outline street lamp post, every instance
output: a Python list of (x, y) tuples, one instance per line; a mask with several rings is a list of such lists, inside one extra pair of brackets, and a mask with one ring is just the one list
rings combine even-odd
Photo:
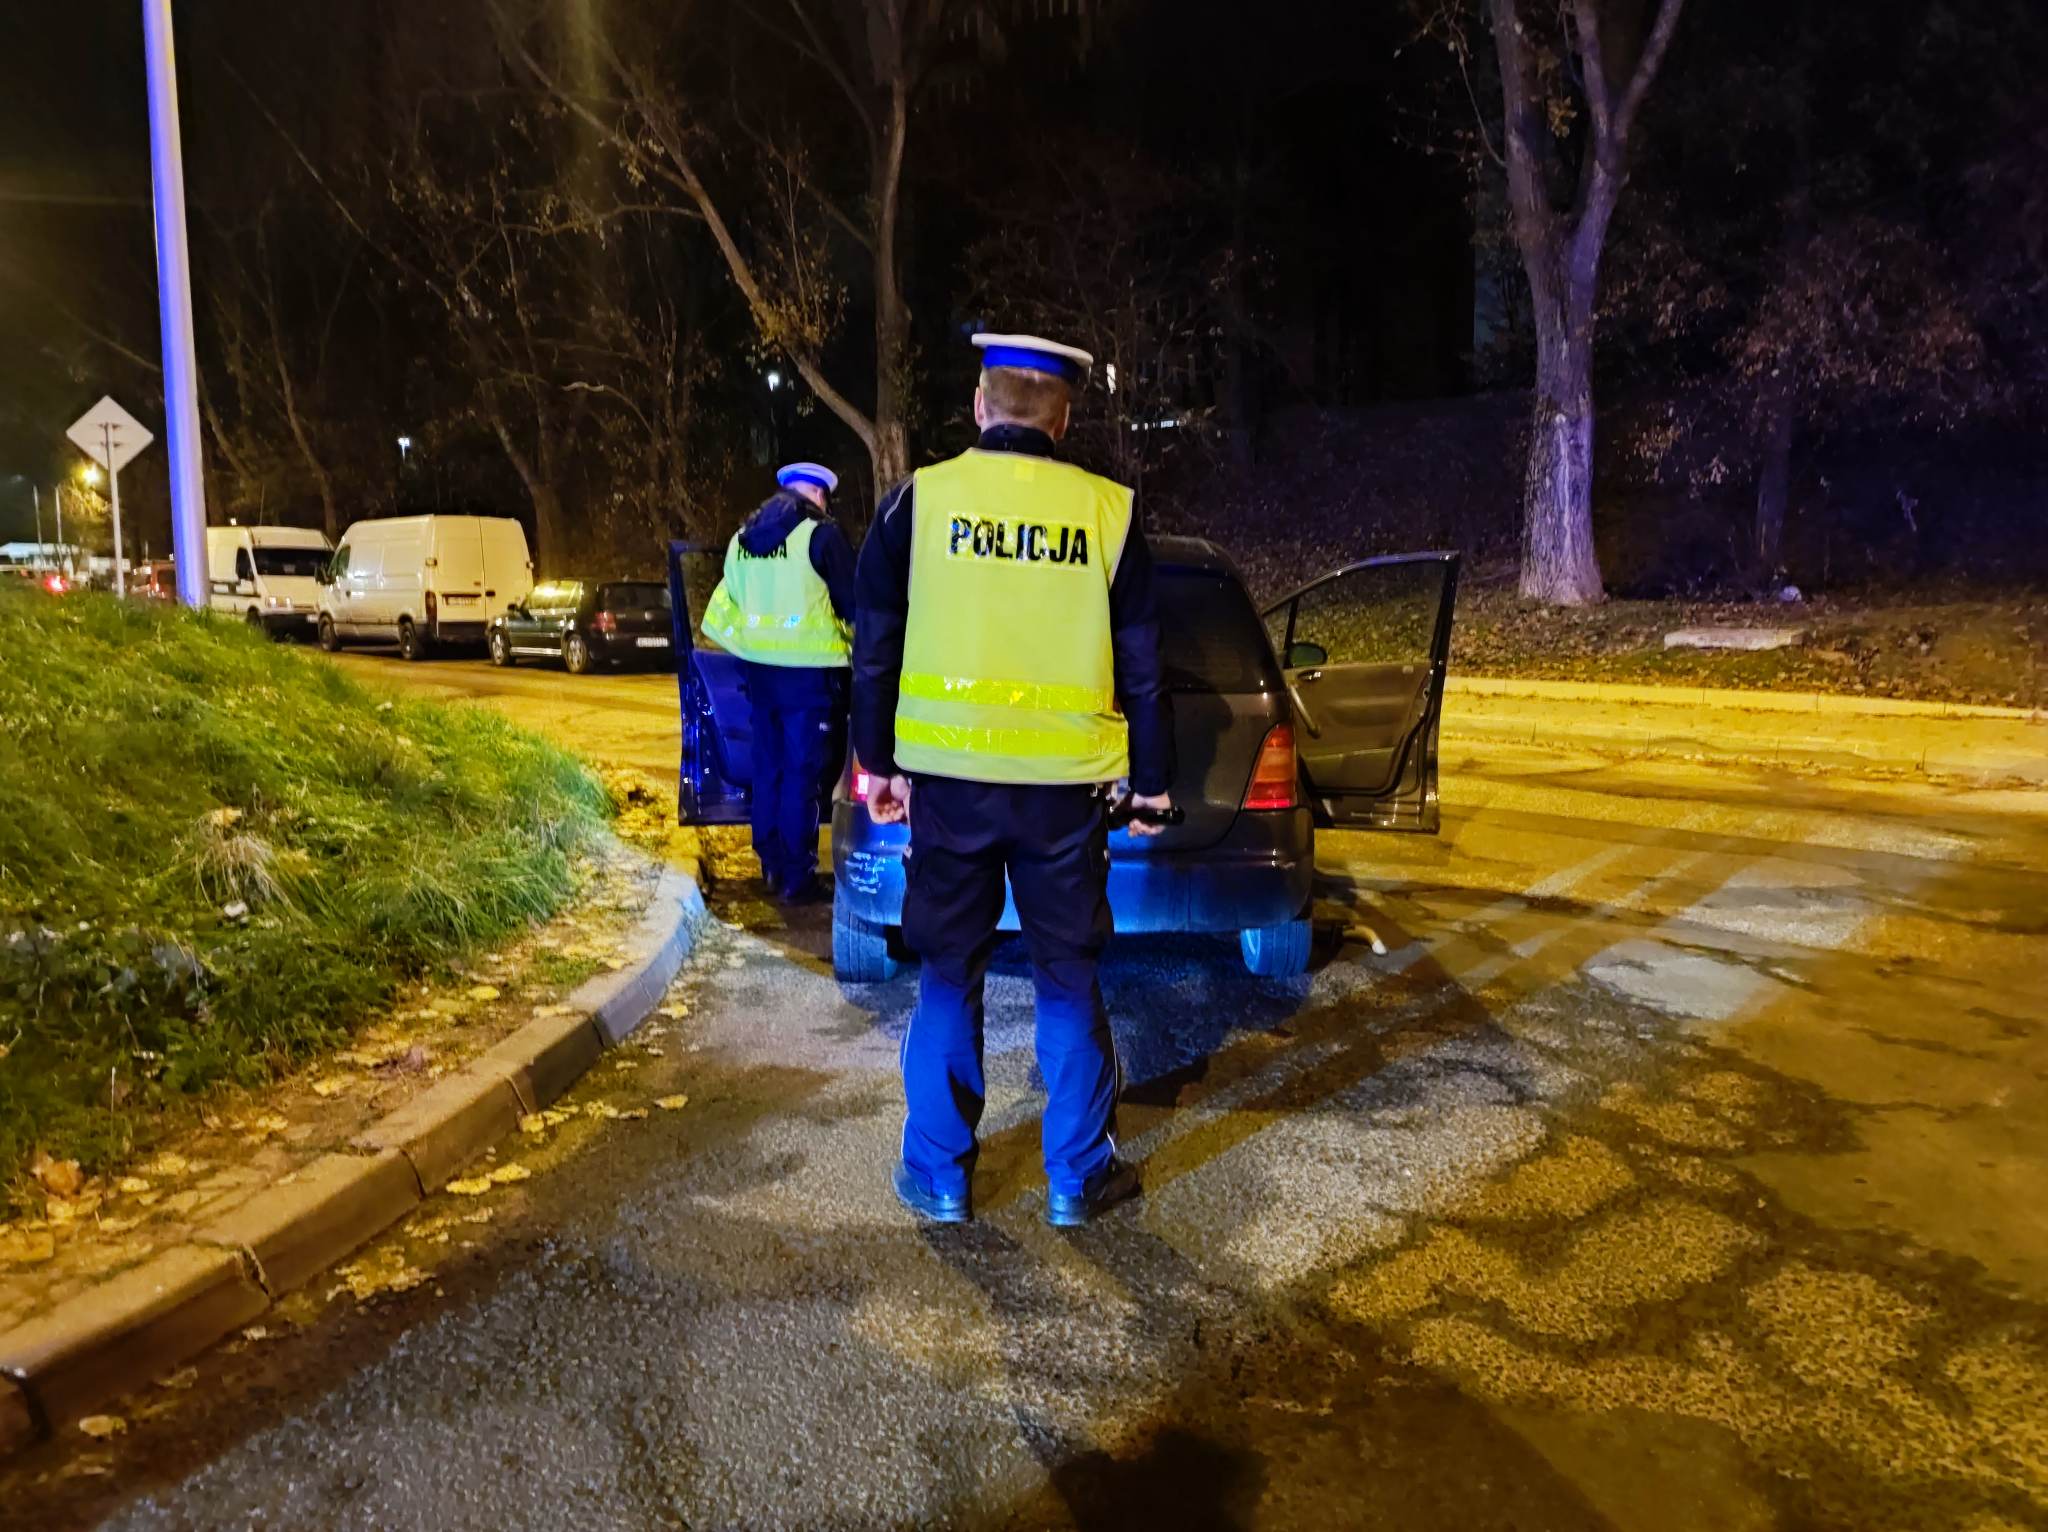
[(197, 376), (171, 7), (171, 0), (142, 0), (149, 111), (167, 443), (170, 471), (173, 543), (179, 598), (197, 610), (209, 605), (205, 531), (206, 522), (197, 396)]

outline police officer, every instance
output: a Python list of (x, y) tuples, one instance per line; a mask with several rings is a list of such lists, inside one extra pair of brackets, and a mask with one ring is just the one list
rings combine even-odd
[(910, 821), (903, 936), (923, 960), (919, 997), (901, 1053), (907, 1109), (894, 1190), (911, 1211), (938, 1222), (966, 1221), (977, 1124), (983, 1107), (983, 991), (1008, 881), (1031, 954), (1037, 1002), (1037, 1058), (1049, 1092), (1042, 1127), (1049, 1221), (1072, 1226), (1138, 1191), (1136, 1172), (1116, 1161), (1111, 1134), (1119, 1074), (1096, 971), (1108, 935), (1106, 785), (1127, 777), (1139, 806), (1166, 811), (1172, 748), (1169, 707), (1161, 672), (1151, 559), (1127, 488), (1056, 460), (1053, 453), (1093, 359), (1085, 351), (1033, 337), (981, 334), (982, 369), (973, 407), (980, 441), (960, 456), (918, 471), (883, 499), (858, 563), (853, 722), (856, 756), (871, 775), (870, 812), (879, 823)]
[(802, 903), (819, 898), (816, 865), (821, 803), (829, 777), (843, 761), (855, 565), (851, 546), (828, 512), (838, 476), (815, 463), (793, 463), (778, 470), (779, 492), (765, 502), (731, 539), (722, 580), (712, 596), (703, 622), (704, 632), (741, 660), (752, 725), (751, 829), (768, 892), (783, 902)]

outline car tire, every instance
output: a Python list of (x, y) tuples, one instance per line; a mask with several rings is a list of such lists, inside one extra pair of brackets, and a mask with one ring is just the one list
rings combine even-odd
[(573, 631), (564, 635), (562, 649), (565, 668), (572, 674), (581, 675), (589, 673), (593, 668), (593, 660), (588, 643), (583, 635)]
[(342, 648), (342, 642), (337, 628), (331, 617), (322, 614), (318, 623), (318, 643), (323, 650), (329, 653), (338, 653)]
[(260, 633), (265, 631), (261, 615), (257, 609), (252, 607), (246, 610), (244, 614), (244, 624), (252, 630)]
[(886, 929), (869, 925), (842, 913), (835, 904), (832, 928), (832, 953), (835, 978), (844, 983), (879, 983), (894, 978), (902, 967), (891, 949)]
[(1240, 951), (1248, 972), (1260, 977), (1287, 978), (1299, 976), (1308, 969), (1313, 935), (1312, 922), (1306, 918), (1264, 927), (1246, 928), (1240, 931)]
[(416, 662), (424, 658), (427, 646), (415, 625), (409, 618), (401, 618), (398, 627), (398, 646), (400, 657), (409, 662)]
[(506, 636), (501, 630), (494, 630), (488, 635), (487, 644), (490, 659), (494, 665), (503, 668), (510, 668), (516, 663)]

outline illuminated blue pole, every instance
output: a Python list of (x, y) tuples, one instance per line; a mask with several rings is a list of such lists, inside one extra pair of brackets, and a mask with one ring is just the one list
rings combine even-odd
[(170, 0), (142, 0), (149, 109), (167, 446), (169, 457), (173, 544), (179, 600), (200, 610), (209, 605), (205, 529), (206, 525), (186, 217)]

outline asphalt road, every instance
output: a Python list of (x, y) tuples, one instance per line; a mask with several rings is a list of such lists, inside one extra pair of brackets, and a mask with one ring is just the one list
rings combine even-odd
[[(2012, 1528), (2048, 1525), (2048, 799), (1529, 755), (1469, 760), (1451, 752), (1441, 838), (1326, 836), (1321, 909), (1331, 931), (1307, 980), (1254, 981), (1223, 942), (1137, 938), (1116, 944), (1105, 978), (1126, 1073), (1122, 1143), (1144, 1167), (1146, 1197), (1083, 1232), (1044, 1226), (1026, 970), (1012, 953), (990, 990), (991, 1101), (971, 1227), (918, 1229), (886, 1189), (900, 1116), (894, 1064), (915, 981), (844, 991), (829, 978), (823, 914), (791, 926), (732, 881), (649, 1046), (601, 1068), (571, 1099), (633, 1108), (686, 1092), (687, 1107), (566, 1126), (507, 1151), (538, 1173), (484, 1201), (437, 1197), (361, 1264), (415, 1284), (359, 1299), (336, 1283), (123, 1409), (127, 1432), (98, 1443), (70, 1432), (0, 1477), (9, 1526), (356, 1527)], [(467, 692), (582, 744), (674, 769), (668, 678), (597, 678), (350, 660), (407, 682)]]

